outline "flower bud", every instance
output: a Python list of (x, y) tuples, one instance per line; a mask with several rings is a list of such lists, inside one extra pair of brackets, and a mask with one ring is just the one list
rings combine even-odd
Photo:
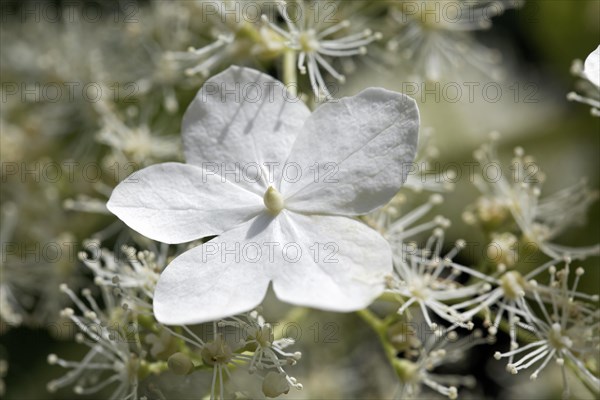
[(177, 375), (186, 375), (192, 370), (194, 366), (192, 362), (188, 356), (180, 352), (178, 352), (173, 354), (168, 358), (167, 363), (170, 370)]
[(262, 387), (263, 394), (267, 397), (272, 398), (278, 397), (279, 395), (288, 393), (290, 388), (289, 382), (287, 380), (285, 374), (279, 373), (272, 371), (265, 376)]

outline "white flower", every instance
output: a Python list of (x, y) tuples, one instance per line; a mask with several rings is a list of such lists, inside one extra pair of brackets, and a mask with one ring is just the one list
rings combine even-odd
[(403, 163), (410, 163), (415, 155), (419, 117), (415, 102), (404, 95), (377, 88), (368, 89), (355, 96), (322, 105), (312, 115), (304, 104), (291, 96), (279, 81), (252, 69), (232, 67), (208, 81), (187, 110), (183, 122), (183, 140), (188, 164), (168, 163), (155, 165), (137, 172), (116, 187), (107, 207), (133, 229), (155, 240), (167, 243), (180, 243), (213, 235), (221, 236), (176, 258), (161, 274), (154, 297), (154, 310), (158, 321), (167, 324), (187, 324), (205, 322), (250, 310), (261, 302), (271, 281), (276, 295), (285, 302), (335, 311), (351, 311), (365, 307), (383, 291), (384, 276), (392, 270), (391, 248), (380, 235), (350, 217), (368, 213), (382, 206), (393, 197), (407, 176)]
[(384, 236), (390, 243), (392, 247), (396, 246), (399, 248), (406, 246), (405, 241), (411, 237), (439, 226), (449, 225), (449, 221), (439, 215), (432, 220), (415, 224), (423, 217), (435, 206), (443, 203), (443, 197), (438, 194), (431, 195), (429, 200), (420, 204), (412, 210), (406, 212), (404, 209), (408, 200), (404, 193), (399, 192), (387, 205), (374, 212), (362, 217), (365, 222)]
[[(212, 323), (213, 330), (211, 340), (198, 336), (191, 328), (181, 325), (181, 333), (176, 332), (167, 327), (164, 328), (173, 336), (182, 340), (193, 348), (198, 348), (203, 367), (212, 368), (212, 378), (210, 399), (220, 399), (229, 398), (225, 384), (227, 380), (232, 383), (235, 390), (240, 390), (231, 369), (235, 369), (246, 372), (258, 380), (262, 380), (263, 394), (269, 397), (275, 397), (280, 394), (288, 392), (291, 387), (301, 390), (304, 386), (286, 372), (285, 368), (295, 365), (301, 358), (302, 354), (298, 352), (291, 353), (284, 350), (295, 343), (294, 339), (287, 338), (275, 339), (273, 326), (266, 322), (256, 310)], [(182, 374), (186, 375), (193, 363), (186, 357), (176, 353), (177, 361), (174, 369), (171, 362), (173, 355), (169, 360), (169, 369), (175, 372), (187, 364), (188, 368), (183, 368)]]
[[(139, 110), (132, 106), (127, 109), (127, 116), (120, 116), (114, 109), (114, 105), (107, 102), (96, 102), (95, 108), (99, 115), (99, 120), (102, 126), (95, 136), (98, 142), (111, 148), (112, 157), (107, 159), (109, 165), (114, 162), (135, 167), (148, 165), (154, 162), (177, 158), (180, 152), (178, 140), (170, 136), (160, 136), (151, 123), (150, 117), (156, 117), (149, 106), (149, 110)], [(131, 119), (138, 121), (128, 121)]]
[[(179, 51), (169, 51), (164, 54), (163, 61), (171, 65), (175, 68), (183, 68), (186, 75), (190, 76), (199, 75), (203, 78), (208, 78), (212, 72), (224, 66), (256, 59), (262, 60), (271, 58), (279, 49), (272, 47), (274, 42), (269, 35), (262, 36), (260, 19), (247, 18), (244, 12), (231, 12), (236, 10), (246, 9), (244, 4), (238, 0), (221, 0), (215, 1), (202, 0), (195, 2), (196, 10), (190, 21), (202, 21), (197, 33), (191, 33), (196, 41), (202, 37), (204, 45), (199, 47), (190, 46), (185, 52)], [(261, 0), (247, 5), (252, 8), (257, 7), (261, 13), (264, 5), (269, 9), (272, 4), (267, 1)]]
[(108, 289), (116, 288), (118, 294), (123, 300), (123, 304), (139, 313), (151, 314), (152, 308), (152, 297), (160, 272), (166, 264), (168, 245), (162, 243), (160, 251), (154, 252), (147, 250), (137, 252), (135, 248), (123, 245), (121, 249), (122, 257), (104, 248), (99, 248), (100, 242), (95, 240), (91, 240), (85, 243), (86, 250), (90, 251), (91, 256), (83, 251), (78, 254), (79, 259), (94, 273), (94, 283), (99, 286)]
[(581, 88), (585, 95), (581, 95), (571, 91), (566, 97), (570, 100), (590, 105), (592, 107), (591, 112), (595, 117), (600, 117), (600, 45), (587, 57), (582, 67), (580, 60), (576, 60), (573, 64), (572, 70), (574, 74), (584, 78), (587, 82), (581, 82), (585, 85)]
[(417, 245), (413, 245), (411, 250), (408, 246), (396, 246), (394, 253), (395, 274), (388, 281), (388, 290), (407, 299), (397, 312), (402, 315), (412, 304), (418, 305), (428, 326), (435, 331), (439, 326), (431, 320), (430, 311), (440, 318), (463, 327), (472, 329), (473, 323), (463, 317), (446, 303), (474, 296), (482, 291), (482, 285), (462, 286), (455, 280), (462, 272), (472, 275), (479, 275), (476, 271), (452, 262), (453, 257), (467, 244), (461, 239), (447, 254), (442, 255), (442, 246), (444, 239), (444, 234), (442, 228), (436, 228), (427, 243), (424, 249), (415, 250)]
[(65, 375), (48, 383), (47, 387), (48, 391), (53, 392), (64, 387), (74, 385), (73, 389), (76, 394), (83, 395), (93, 395), (109, 387), (113, 388), (109, 399), (137, 400), (138, 376), (141, 359), (139, 352), (140, 344), (136, 332), (136, 324), (131, 324), (128, 313), (117, 305), (117, 301), (108, 290), (102, 290), (102, 298), (105, 302), (106, 312), (100, 309), (90, 290), (85, 288), (82, 292), (82, 296), (87, 302), (87, 306), (73, 291), (63, 284), (60, 288), (61, 292), (69, 296), (82, 315), (76, 314), (74, 309), (66, 308), (61, 313), (61, 317), (70, 319), (81, 332), (76, 335), (76, 341), (87, 346), (89, 350), (81, 361), (71, 361), (63, 359), (54, 354), (50, 354), (47, 359), (49, 364), (57, 365), (69, 370)]
[[(420, 399), (425, 398), (421, 392), (427, 387), (435, 392), (452, 399), (458, 399), (458, 387), (463, 386), (473, 388), (476, 384), (474, 377), (455, 374), (436, 374), (435, 369), (439, 367), (457, 363), (463, 359), (467, 351), (473, 347), (489, 341), (482, 336), (481, 332), (477, 330), (463, 337), (459, 337), (456, 331), (457, 327), (454, 325), (448, 328), (439, 330), (432, 334), (427, 332), (420, 342), (419, 350), (407, 352), (407, 357), (398, 361), (398, 370), (401, 377), (402, 387), (396, 399)], [(412, 358), (414, 352), (418, 355)]]
[(275, 24), (270, 22), (266, 16), (262, 18), (273, 31), (285, 38), (285, 46), (298, 52), (297, 67), (301, 74), (308, 74), (312, 90), (317, 98), (331, 98), (332, 96), (321, 73), (321, 67), (340, 83), (345, 83), (345, 77), (335, 69), (327, 59), (332, 57), (339, 58), (367, 54), (366, 46), (377, 40), (381, 39), (381, 34), (368, 29), (338, 38), (332, 38), (331, 36), (350, 27), (352, 23), (348, 20), (343, 20), (335, 25), (322, 26), (318, 23), (319, 13), (324, 11), (318, 1), (307, 7), (303, 1), (293, 4), (298, 7), (298, 16), (292, 18), (288, 12), (288, 4), (284, 1), (280, 1), (278, 9), (279, 13), (287, 25), (287, 31)]
[[(579, 300), (598, 302), (598, 297), (577, 292), (578, 283), (584, 272), (583, 268), (576, 268), (575, 277), (572, 287), (568, 287), (569, 269), (570, 260), (566, 259), (564, 269), (557, 272), (555, 267), (550, 267), (550, 286), (539, 286), (534, 279), (528, 282), (537, 304), (535, 310), (525, 305), (524, 311), (514, 310), (525, 318), (532, 326), (532, 331), (537, 340), (520, 347), (515, 343), (507, 353), (495, 352), (495, 359), (508, 358), (507, 370), (513, 374), (537, 365), (537, 369), (529, 376), (533, 380), (537, 379), (540, 372), (546, 368), (552, 358), (562, 370), (563, 382), (563, 398), (568, 398), (570, 390), (565, 369), (568, 361), (577, 372), (578, 376), (592, 388), (600, 388), (600, 379), (589, 370), (586, 361), (597, 357), (600, 340), (598, 333), (600, 323), (598, 309), (592, 304), (584, 303)], [(550, 303), (551, 307), (546, 307), (544, 303)]]
[(416, 2), (398, 2), (391, 7), (390, 15), (400, 28), (396, 36), (388, 42), (388, 49), (399, 51), (401, 58), (409, 62), (415, 74), (422, 80), (433, 81), (457, 79), (467, 66), (496, 80), (502, 76), (498, 66), (501, 60), (501, 54), (496, 50), (488, 48), (477, 41), (472, 34), (473, 31), (488, 29), (492, 26), (491, 18), (502, 14), (506, 9), (519, 7), (523, 2), (516, 0), (432, 0)]
[(517, 147), (510, 168), (512, 173), (506, 173), (502, 170), (497, 180), (487, 177), (483, 169), (490, 165), (500, 168), (500, 163), (496, 151), (496, 136), (494, 136), (491, 143), (483, 146), (474, 153), (481, 166), (481, 176), (475, 176), (474, 183), (485, 197), (477, 202), (476, 212), (468, 211), (464, 217), (471, 223), (476, 221), (477, 214), (483, 223), (493, 225), (501, 224), (510, 213), (524, 239), (536, 245), (540, 250), (553, 259), (561, 259), (567, 256), (577, 260), (600, 254), (600, 245), (573, 247), (556, 244), (552, 240), (574, 225), (584, 223), (588, 209), (598, 198), (598, 191), (593, 191), (588, 188), (584, 180), (541, 199), (542, 188), (545, 178), (532, 156), (526, 155), (522, 148)]
[[(513, 270), (506, 271), (506, 266), (500, 263), (495, 274), (487, 275), (481, 273), (473, 274), (483, 282), (486, 289), (478, 296), (457, 304), (453, 304), (451, 308), (456, 311), (461, 310), (463, 319), (469, 320), (482, 311), (485, 317), (484, 323), (488, 328), (489, 335), (495, 335), (504, 316), (509, 327), (509, 333), (511, 341), (511, 347), (517, 346), (517, 327), (521, 326), (529, 329), (530, 325), (522, 323), (520, 316), (527, 315), (526, 321), (531, 320), (527, 312), (526, 296), (531, 296), (531, 287), (527, 281), (552, 267), (556, 260), (551, 260), (527, 274), (523, 275), (517, 271)], [(491, 315), (491, 308), (495, 308), (495, 316), (492, 322)], [(492, 285), (497, 286), (492, 289)]]

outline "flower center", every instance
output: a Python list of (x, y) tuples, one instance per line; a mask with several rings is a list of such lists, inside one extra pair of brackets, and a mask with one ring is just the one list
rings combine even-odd
[(270, 186), (265, 193), (263, 199), (265, 206), (273, 215), (277, 215), (284, 207), (284, 201), (283, 197), (280, 192), (278, 192), (274, 187)]
[(315, 51), (317, 51), (320, 47), (318, 39), (316, 37), (316, 32), (312, 29), (305, 32), (300, 33), (299, 39), (299, 43), (302, 51), (308, 53)]
[(505, 296), (511, 300), (515, 300), (523, 296), (524, 296), (526, 283), (524, 279), (521, 274), (515, 271), (509, 271), (503, 275), (500, 279), (500, 283), (503, 290)]
[(230, 347), (224, 339), (222, 334), (218, 334), (214, 341), (206, 343), (203, 347), (201, 351), (201, 356), (205, 364), (212, 366), (219, 364), (220, 365), (224, 365), (228, 364), (233, 356), (233, 353)]
[(425, 300), (429, 299), (430, 292), (426, 284), (426, 283), (421, 280), (415, 280), (410, 286), (409, 288), (411, 295), (417, 298), (417, 299), (425, 301)]
[(560, 324), (556, 323), (552, 325), (552, 326), (548, 336), (548, 341), (555, 349), (560, 350), (571, 347), (573, 343), (569, 337), (563, 334)]

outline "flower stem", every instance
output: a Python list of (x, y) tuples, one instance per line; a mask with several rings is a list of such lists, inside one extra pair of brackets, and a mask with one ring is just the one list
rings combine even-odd
[(298, 84), (297, 80), (296, 57), (296, 51), (291, 49), (287, 49), (284, 53), (283, 64), (283, 81), (291, 95), (297, 96), (297, 92)]
[(356, 311), (356, 314), (374, 330), (382, 346), (387, 359), (400, 381), (404, 381), (403, 377), (406, 376), (405, 364), (401, 362), (401, 359), (397, 357), (397, 351), (388, 340), (387, 331), (388, 324), (375, 315), (374, 313), (367, 309)]

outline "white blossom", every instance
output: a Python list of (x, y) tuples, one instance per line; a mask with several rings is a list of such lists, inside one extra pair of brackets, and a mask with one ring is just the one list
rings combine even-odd
[(367, 45), (381, 38), (381, 34), (369, 29), (339, 37), (334, 37), (334, 35), (351, 27), (351, 22), (345, 19), (334, 24), (327, 24), (320, 20), (322, 17), (319, 12), (325, 13), (318, 1), (311, 6), (307, 6), (303, 0), (293, 4), (299, 6), (294, 17), (290, 16), (288, 4), (280, 0), (278, 10), (286, 25), (286, 30), (269, 21), (267, 17), (263, 18), (270, 28), (284, 39), (284, 46), (298, 53), (297, 68), (301, 74), (308, 74), (311, 87), (315, 95), (319, 99), (323, 98), (330, 99), (332, 95), (322, 74), (321, 69), (325, 70), (340, 83), (345, 82), (345, 77), (333, 67), (328, 58), (341, 58), (367, 54)]
[[(536, 336), (534, 340), (520, 347), (515, 343), (507, 353), (495, 352), (495, 359), (508, 358), (507, 370), (516, 375), (519, 371), (536, 368), (530, 376), (533, 381), (553, 359), (561, 369), (563, 378), (563, 398), (568, 398), (570, 393), (566, 370), (567, 363), (571, 363), (581, 377), (593, 388), (600, 390), (600, 379), (591, 372), (586, 365), (587, 359), (596, 359), (600, 345), (600, 314), (597, 308), (580, 300), (598, 302), (598, 295), (592, 296), (577, 292), (577, 285), (584, 272), (583, 268), (576, 268), (575, 273), (575, 280), (569, 288), (570, 260), (566, 260), (564, 268), (558, 272), (554, 266), (550, 267), (550, 284), (546, 286), (539, 286), (536, 280), (530, 280), (528, 284), (535, 300), (535, 309), (527, 305), (521, 310), (512, 310), (521, 316), (532, 326), (531, 333)], [(549, 303), (549, 309), (545, 303)]]
[(507, 9), (520, 6), (523, 1), (513, 0), (434, 0), (436, 1), (400, 2), (390, 8), (390, 15), (399, 28), (398, 33), (388, 43), (388, 49), (398, 52), (404, 62), (410, 63), (410, 70), (424, 81), (433, 81), (457, 79), (457, 73), (464, 73), (465, 67), (469, 67), (481, 74), (488, 75), (493, 79), (500, 79), (503, 73), (499, 67), (501, 56), (497, 50), (488, 48), (477, 41), (472, 34), (473, 31), (488, 29), (492, 26), (491, 18), (501, 14)]
[(473, 325), (469, 318), (465, 318), (458, 312), (448, 305), (448, 303), (473, 296), (479, 293), (483, 290), (482, 285), (462, 286), (455, 280), (460, 274), (479, 275), (475, 270), (451, 262), (455, 255), (467, 244), (463, 241), (457, 241), (456, 245), (446, 254), (441, 254), (444, 236), (442, 228), (436, 228), (423, 249), (418, 249), (416, 245), (395, 250), (394, 259), (395, 272), (388, 281), (388, 290), (406, 299), (397, 313), (402, 314), (413, 304), (418, 305), (428, 326), (435, 331), (439, 326), (432, 320), (430, 313), (453, 324), (472, 329)]
[(541, 197), (542, 187), (545, 177), (532, 157), (525, 154), (524, 150), (519, 147), (515, 149), (515, 155), (511, 163), (511, 172), (500, 171), (497, 180), (484, 176), (483, 169), (490, 165), (501, 167), (496, 151), (496, 135), (491, 143), (483, 146), (474, 153), (483, 170), (481, 176), (475, 176), (474, 183), (484, 197), (477, 202), (475, 211), (469, 211), (466, 216), (466, 221), (476, 222), (476, 215), (480, 216), (484, 223), (502, 224), (506, 216), (511, 215), (525, 241), (535, 244), (543, 252), (553, 259), (561, 259), (567, 256), (572, 258), (581, 259), (600, 253), (600, 245), (573, 247), (557, 244), (551, 241), (568, 228), (576, 224), (581, 224), (585, 221), (587, 210), (598, 198), (598, 191), (592, 191), (587, 186), (585, 180), (545, 197)]
[(440, 329), (434, 333), (428, 332), (419, 341), (420, 347), (408, 352), (407, 357), (399, 361), (400, 367), (401, 389), (396, 398), (401, 399), (417, 399), (424, 398), (422, 392), (425, 387), (451, 399), (457, 399), (459, 386), (472, 387), (476, 384), (474, 377), (455, 374), (447, 375), (435, 373), (435, 369), (443, 365), (455, 363), (464, 358), (465, 352), (474, 346), (488, 342), (477, 329), (464, 337), (459, 337), (456, 330), (457, 326), (453, 325), (448, 328)]
[[(161, 274), (154, 297), (154, 310), (158, 321), (167, 324), (197, 323), (214, 320), (254, 308), (262, 301), (270, 281), (277, 296), (286, 302), (336, 311), (349, 311), (363, 308), (383, 291), (384, 275), (391, 271), (391, 249), (379, 234), (350, 217), (370, 212), (382, 206), (393, 197), (407, 176), (403, 164), (412, 161), (415, 152), (419, 117), (414, 101), (403, 95), (380, 89), (367, 89), (356, 96), (323, 105), (312, 114), (301, 101), (286, 101), (290, 95), (279, 81), (251, 69), (232, 67), (206, 82), (184, 116), (183, 133), (187, 164), (170, 163), (154, 165), (138, 172), (117, 186), (108, 203), (108, 208), (133, 229), (152, 239), (168, 243), (180, 243), (212, 235), (221, 236), (178, 257)], [(315, 180), (314, 165), (336, 169), (335, 183), (322, 176)], [(300, 179), (289, 179), (286, 169), (288, 165), (298, 166)], [(229, 96), (225, 90), (252, 88), (245, 96)], [(238, 173), (249, 165), (254, 166), (249, 179), (242, 179)], [(295, 247), (296, 253), (286, 254), (285, 245)], [(322, 145), (333, 141), (344, 144), (332, 147)], [(259, 248), (271, 243), (275, 249)], [(250, 249), (250, 254), (241, 254), (241, 249)], [(222, 165), (220, 173), (213, 168)], [(268, 165), (284, 167), (267, 169)]]
[[(199, 350), (203, 365), (212, 369), (212, 377), (210, 395), (210, 400), (227, 398), (226, 378), (234, 384), (231, 390), (238, 392), (245, 393), (244, 387), (236, 387), (235, 377), (232, 373), (231, 369), (239, 369), (263, 381), (262, 388), (263, 394), (269, 397), (276, 397), (280, 394), (287, 393), (290, 388), (302, 389), (302, 385), (293, 377), (286, 372), (285, 368), (295, 365), (301, 357), (301, 352), (286, 352), (286, 348), (294, 344), (294, 340), (287, 338), (275, 339), (272, 326), (256, 311), (253, 311), (212, 323), (212, 336), (206, 339), (195, 333), (193, 329), (185, 325), (181, 326), (183, 333), (177, 333), (169, 328), (165, 327), (172, 335), (182, 340), (192, 347)], [(187, 357), (176, 355), (179, 360), (178, 364), (188, 364)], [(174, 356), (171, 356), (169, 363), (172, 370), (171, 361)], [(187, 369), (194, 368), (192, 363)], [(177, 364), (177, 370), (182, 367)]]
[(59, 366), (69, 370), (65, 375), (48, 383), (47, 387), (50, 392), (72, 385), (75, 393), (81, 395), (93, 395), (108, 387), (113, 387), (110, 400), (136, 400), (138, 396), (137, 392), (141, 353), (139, 339), (136, 333), (131, 330), (126, 317), (126, 311), (120, 307), (108, 289), (103, 291), (106, 310), (101, 310), (89, 289), (84, 289), (81, 294), (88, 304), (78, 298), (74, 292), (65, 285), (61, 285), (61, 291), (69, 296), (81, 314), (76, 314), (73, 309), (67, 308), (62, 311), (61, 316), (70, 319), (81, 332), (76, 335), (77, 342), (90, 348), (81, 361), (71, 361), (63, 359), (54, 354), (50, 354), (47, 359), (49, 364)]

